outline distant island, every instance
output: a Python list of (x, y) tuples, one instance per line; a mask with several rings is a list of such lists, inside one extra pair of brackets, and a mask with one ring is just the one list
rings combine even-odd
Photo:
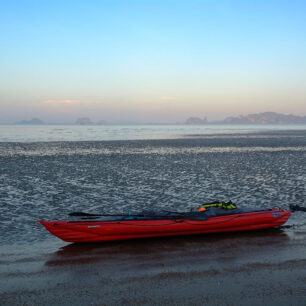
[(302, 124), (306, 123), (306, 116), (298, 116), (289, 114), (289, 115), (272, 112), (264, 112), (262, 113), (245, 115), (245, 116), (241, 115), (237, 117), (229, 117), (224, 120), (224, 123), (231, 124)]
[(262, 113), (242, 115), (235, 117), (228, 117), (221, 121), (214, 121), (210, 122), (205, 118), (202, 119), (198, 117), (191, 117), (186, 120), (184, 124), (221, 124), (278, 124), (306, 124), (306, 116), (300, 116), (289, 114), (283, 114), (272, 112), (262, 112)]
[(28, 125), (40, 125), (44, 124), (44, 122), (38, 118), (34, 118), (30, 120), (22, 120), (15, 123), (15, 124)]
[[(190, 117), (183, 122), (188, 125), (194, 125), (217, 124), (306, 124), (306, 116), (301, 116), (290, 114), (284, 114), (273, 112), (263, 112), (261, 113), (250, 114), (244, 115), (234, 116), (228, 117), (223, 120), (217, 121), (210, 121), (205, 117), (201, 118), (196, 116)], [(79, 117), (75, 122), (75, 124), (80, 125), (104, 125), (109, 123), (105, 120), (99, 120), (94, 122), (88, 117)], [(23, 120), (13, 123), (19, 125), (44, 125), (45, 123), (41, 119), (37, 118), (33, 118), (30, 120)], [(72, 124), (70, 123), (62, 123), (65, 124)], [(182, 122), (177, 124), (184, 124)]]
[(187, 119), (185, 123), (188, 124), (207, 124), (208, 122), (209, 121), (205, 118), (202, 119), (198, 117), (191, 117)]

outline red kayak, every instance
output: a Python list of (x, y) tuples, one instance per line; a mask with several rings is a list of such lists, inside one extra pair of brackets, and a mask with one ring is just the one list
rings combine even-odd
[(222, 215), (210, 216), (205, 219), (201, 219), (189, 218), (185, 216), (172, 218), (144, 219), (125, 220), (127, 219), (105, 221), (91, 219), (87, 220), (73, 221), (47, 221), (39, 220), (40, 223), (45, 226), (47, 230), (57, 237), (68, 242), (96, 242), (120, 240), (153, 237), (184, 235), (203, 234), (223, 232), (246, 231), (270, 228), (281, 226), (287, 221), (291, 214), (291, 210), (271, 209), (269, 210), (250, 211), (244, 212), (238, 211)]

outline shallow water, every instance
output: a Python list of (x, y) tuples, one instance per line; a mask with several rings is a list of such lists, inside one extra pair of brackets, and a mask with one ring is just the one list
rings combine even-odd
[[(288, 208), (289, 204), (303, 205), (306, 197), (306, 131), (288, 131), (242, 135), (212, 135), (204, 137), (165, 140), (127, 141), (18, 143), (0, 143), (0, 229), (1, 233), (0, 244), (25, 243), (56, 239), (34, 221), (38, 219), (65, 219), (68, 213), (74, 211), (117, 213), (126, 213), (130, 210), (157, 209), (182, 210), (195, 208), (204, 202), (230, 199), (240, 206), (255, 206)], [(296, 212), (290, 219), (288, 224), (294, 225), (295, 230), (305, 227), (305, 215)]]
[(79, 141), (92, 141), (115, 140), (155, 139), (160, 139), (179, 138), (185, 135), (196, 134), (207, 135), (205, 134), (240, 133), (247, 133), (257, 131), (290, 130), (306, 130), (306, 125), (260, 125), (256, 124), (236, 125), (215, 124), (199, 125), (188, 125), (184, 124), (170, 125), (131, 125), (84, 125), (86, 126), (75, 125), (0, 125), (0, 142), (30, 142)]

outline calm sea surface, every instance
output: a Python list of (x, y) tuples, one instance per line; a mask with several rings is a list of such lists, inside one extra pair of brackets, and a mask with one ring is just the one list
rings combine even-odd
[(25, 125), (0, 125), (0, 142), (34, 142), (57, 141), (89, 141), (112, 140), (154, 139), (173, 138), (178, 138), (185, 135), (202, 134), (245, 133), (255, 131), (288, 130), (306, 130), (306, 125), (105, 125), (99, 126), (93, 125), (89, 126), (69, 125), (41, 125), (37, 126)]

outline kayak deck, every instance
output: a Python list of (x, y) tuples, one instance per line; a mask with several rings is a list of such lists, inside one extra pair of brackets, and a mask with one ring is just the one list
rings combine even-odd
[(224, 232), (245, 231), (277, 227), (282, 225), (287, 221), (291, 214), (289, 210), (272, 209), (272, 210), (257, 211), (215, 216), (204, 220), (188, 219), (184, 218), (148, 220), (136, 220), (88, 221), (70, 222), (72, 221), (50, 221), (38, 220), (43, 226), (55, 236), (67, 242), (96, 242), (120, 240), (155, 237), (183, 235), (204, 234)]

